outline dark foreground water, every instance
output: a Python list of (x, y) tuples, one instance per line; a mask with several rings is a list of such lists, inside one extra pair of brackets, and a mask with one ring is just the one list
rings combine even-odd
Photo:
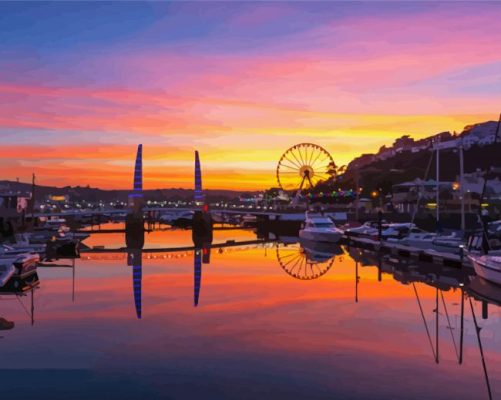
[[(482, 319), (481, 295), (500, 297), (501, 289), (477, 285), (476, 299), (464, 292), (464, 339), (461, 347), (461, 297), (469, 278), (457, 271), (412, 264), (406, 265), (398, 260), (382, 259), (351, 249), (301, 249), (300, 244), (268, 244), (211, 250), (209, 263), (196, 264), (203, 256), (190, 251), (167, 253), (131, 252), (133, 259), (125, 253), (88, 254), (77, 260), (75, 268), (39, 268), (40, 285), (33, 293), (33, 325), (31, 319), (31, 296), (0, 295), (0, 317), (15, 323), (14, 329), (0, 331), (0, 378), (1, 398), (78, 399), (118, 398), (233, 399), (452, 399), (488, 399), (488, 393), (471, 306), (481, 330), (480, 337), (493, 398), (501, 398), (501, 307), (488, 304), (488, 319)], [(147, 235), (145, 248), (191, 245), (191, 233), (187, 231), (166, 231)], [(121, 234), (97, 235), (86, 240), (88, 245), (125, 246)], [(252, 232), (235, 231), (218, 231), (213, 242), (256, 239)], [(435, 326), (438, 302), (438, 334)], [(457, 361), (462, 348), (462, 365)]]

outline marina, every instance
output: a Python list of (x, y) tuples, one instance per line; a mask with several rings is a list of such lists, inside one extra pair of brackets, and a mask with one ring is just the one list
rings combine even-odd
[(501, 400), (501, 68), (501, 3), (482, 1), (445, 2), (229, 1), (0, 2), (0, 384), (2, 399), (93, 400), (98, 399), (203, 400), (388, 400)]
[[(126, 209), (94, 211), (90, 221), (79, 218), (89, 211), (73, 210), (57, 213), (32, 213), (23, 216), (22, 225), (15, 218), (1, 229), (5, 239), (0, 250), (0, 300), (16, 299), (29, 318), (29, 335), (54, 317), (52, 304), (65, 305), (50, 290), (71, 271), (71, 303), (66, 303), (87, 319), (85, 332), (101, 343), (106, 342), (99, 329), (110, 318), (123, 329), (134, 332), (135, 337), (112, 335), (127, 342), (110, 344), (99, 351), (78, 332), (71, 333), (83, 347), (80, 355), (68, 357), (64, 344), (51, 357), (43, 356), (38, 360), (41, 370), (62, 371), (75, 370), (87, 373), (86, 390), (76, 392), (63, 384), (59, 393), (75, 398), (109, 394), (102, 376), (103, 364), (109, 379), (127, 380), (128, 372), (121, 367), (123, 357), (143, 365), (144, 377), (122, 387), (121, 398), (154, 397), (155, 390), (144, 389), (168, 384), (170, 393), (177, 393), (180, 373), (191, 382), (199, 373), (208, 374), (224, 384), (225, 396), (232, 398), (238, 395), (226, 379), (230, 376), (226, 336), (206, 334), (197, 341), (213, 340), (214, 349), (224, 349), (225, 365), (217, 364), (218, 355), (182, 346), (180, 353), (162, 350), (162, 343), (170, 343), (179, 332), (163, 329), (155, 324), (189, 323), (182, 337), (196, 335), (197, 329), (192, 326), (193, 310), (187, 311), (188, 281), (192, 282), (192, 307), (202, 315), (216, 314), (227, 330), (234, 314), (228, 293), (234, 296), (238, 313), (255, 312), (266, 315), (288, 310), (278, 318), (285, 330), (267, 320), (266, 343), (245, 331), (245, 323), (233, 328), (232, 336), (248, 338), (238, 345), (239, 351), (274, 353), (273, 363), (283, 358), (281, 340), (305, 340), (314, 331), (316, 347), (321, 342), (334, 348), (336, 358), (307, 345), (304, 362), (316, 364), (323, 369), (335, 368), (350, 383), (354, 371), (342, 367), (337, 360), (349, 354), (367, 365), (390, 362), (388, 355), (376, 354), (366, 344), (352, 340), (369, 328), (358, 324), (364, 317), (365, 302), (375, 318), (369, 329), (380, 341), (391, 340), (384, 348), (394, 347), (394, 332), (387, 327), (405, 320), (405, 328), (411, 331), (399, 340), (403, 343), (413, 342), (412, 348), (394, 348), (401, 354), (412, 351), (404, 357), (390, 360), (401, 370), (413, 358), (424, 364), (425, 353), (430, 352), (432, 365), (443, 366), (425, 381), (434, 379), (444, 392), (433, 389), (433, 397), (449, 398), (457, 387), (452, 383), (463, 370), (457, 371), (455, 366), (468, 365), (468, 377), (462, 378), (478, 398), (480, 390), (489, 399), (495, 398), (500, 387), (501, 343), (495, 332), (501, 325), (501, 288), (499, 254), (499, 221), (491, 221), (472, 231), (468, 240), (456, 232), (445, 234), (424, 231), (411, 222), (387, 222), (389, 215), (378, 212), (377, 220), (362, 223), (349, 217), (347, 213), (305, 203), (306, 210), (298, 212), (299, 199), (293, 197), (291, 210), (273, 211), (211, 209), (202, 189), (202, 169), (199, 153), (195, 152), (193, 205), (182, 209), (150, 208), (144, 205), (142, 145), (137, 146), (133, 185)], [(291, 370), (283, 378), (275, 367), (269, 370), (271, 361), (257, 358), (241, 370), (238, 376), (248, 376), (249, 398), (270, 394), (275, 398), (305, 398), (325, 398), (345, 396), (349, 387), (353, 395), (353, 384), (317, 387), (301, 362), (294, 365), (303, 377), (301, 386), (295, 387)], [(397, 389), (402, 396), (412, 387), (413, 395), (428, 396), (430, 387), (416, 382), (415, 365), (411, 376), (406, 376), (406, 387)], [(12, 318), (16, 311), (8, 305), (6, 317), (0, 317), (0, 328), (7, 333), (1, 339), (17, 341), (10, 333), (20, 328)], [(383, 396), (389, 375), (379, 376), (367, 386), (358, 386), (358, 397), (367, 397), (373, 389)], [(66, 340), (59, 335), (76, 326), (73, 318), (63, 317), (65, 322), (44, 345)], [(129, 324), (135, 319), (154, 330), (155, 347), (148, 346), (153, 337)], [(188, 361), (193, 350), (199, 358), (206, 357), (211, 367), (197, 367)], [(334, 305), (336, 313), (326, 320), (319, 302)], [(117, 346), (140, 349), (140, 354), (131, 355), (111, 350)], [(427, 340), (415, 338), (416, 324), (423, 324)], [(210, 397), (218, 396), (218, 384), (203, 387)], [(49, 305), (36, 306), (38, 296), (46, 297), (50, 293)], [(301, 289), (291, 286), (284, 278), (310, 285)], [(11, 390), (22, 382), (11, 376), (6, 389)], [(44, 373), (26, 372), (30, 379), (43, 380)], [(419, 376), (430, 374), (433, 368), (422, 364)], [(23, 363), (14, 362), (6, 351), (6, 362), (26, 369)], [(169, 358), (176, 366), (175, 373), (163, 364)], [(474, 365), (472, 354), (476, 349), (482, 363)], [(270, 286), (246, 288), (257, 280)], [(411, 297), (416, 299), (418, 311), (408, 304)], [(268, 370), (265, 381), (258, 372), (264, 368)], [(387, 325), (379, 326), (377, 322), (383, 315)], [(351, 327), (348, 335), (338, 323)], [(245, 301), (255, 291), (260, 297)], [(312, 170), (306, 169), (301, 186)], [(270, 374), (277, 377), (279, 385), (269, 379)], [(490, 325), (494, 328), (487, 338), (485, 332)], [(159, 370), (168, 375), (158, 380)], [(369, 373), (358, 367), (357, 375)], [(413, 313), (414, 321), (402, 316)], [(384, 311), (387, 306), (397, 317)], [(109, 295), (94, 293), (97, 288)], [(401, 286), (413, 289), (402, 292)], [(470, 317), (464, 315), (469, 306)], [(32, 200), (36, 190), (33, 183)]]

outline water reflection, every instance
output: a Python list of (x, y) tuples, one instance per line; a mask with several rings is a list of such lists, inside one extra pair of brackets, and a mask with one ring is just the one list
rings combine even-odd
[(142, 319), (142, 256), (144, 244), (144, 223), (142, 215), (132, 214), (133, 213), (127, 215), (126, 220), (126, 230), (127, 262), (127, 266), (132, 266), (133, 288), (134, 302), (137, 319)]
[[(249, 391), (249, 398), (260, 398), (265, 390), (271, 398), (488, 398), (488, 386), (494, 399), (500, 388), (499, 310), (495, 300), (500, 291), (497, 287), (486, 288), (466, 271), (382, 256), (352, 248), (323, 248), (286, 237), (286, 243), (240, 245), (225, 242), (241, 232), (215, 231), (215, 245), (210, 238), (184, 231), (159, 232), (154, 244), (184, 246), (182, 251), (162, 251), (151, 246), (153, 233), (146, 236), (129, 231), (124, 249), (124, 235), (112, 246), (118, 253), (89, 253), (96, 258), (79, 260), (78, 304), (71, 304), (66, 281), (62, 283), (60, 270), (44, 269), (37, 313), (36, 332), (17, 322), (21, 309), (17, 302), (6, 302), (0, 313), (7, 321), (16, 321), (14, 335), (2, 331), (13, 349), (2, 346), (2, 361), (17, 368), (30, 367), (35, 361), (40, 368), (75, 367), (98, 368), (92, 379), (115, 391), (103, 371), (139, 387), (160, 388), (145, 398), (163, 398), (166, 386), (180, 385), (173, 398), (192, 398), (199, 394), (196, 381), (218, 382), (219, 387), (204, 387), (204, 397), (213, 398), (221, 387), (227, 394), (219, 398), (239, 398), (235, 385)], [(314, 268), (330, 264), (329, 269), (308, 283), (285, 274), (278, 256), (299, 254)], [(130, 269), (124, 270), (125, 256), (132, 270), (136, 316), (131, 308)], [(481, 307), (476, 301), (489, 301), (489, 321), (481, 320)], [(64, 381), (58, 372), (42, 381), (47, 386)], [(286, 394), (282, 390), (295, 382), (299, 383)], [(68, 366), (67, 355), (71, 353), (75, 363)], [(82, 388), (82, 397), (91, 397), (87, 388)], [(136, 275), (144, 261), (145, 273)], [(464, 382), (465, 390), (457, 388), (457, 382)], [(138, 374), (131, 366), (140, 366), (142, 373)], [(140, 322), (135, 319), (141, 317), (141, 304), (145, 311)], [(142, 398), (135, 391), (129, 398)], [(21, 353), (26, 355), (27, 362), (19, 359)], [(105, 240), (106, 235), (100, 234), (96, 240)], [(23, 300), (29, 309), (29, 296)], [(275, 384), (270, 376), (279, 377)], [(202, 271), (210, 260), (211, 266)]]
[[(283, 270), (289, 275), (300, 280), (310, 280), (317, 279), (328, 272), (334, 263), (335, 256), (343, 254), (343, 250), (340, 246), (331, 244), (315, 242), (296, 238), (288, 238), (286, 243), (282, 242), (276, 246), (276, 254), (278, 262)], [(299, 246), (297, 246), (296, 242), (299, 242)]]
[[(35, 300), (34, 291), (39, 287), (40, 281), (37, 273), (35, 272), (26, 277), (22, 278), (11, 279), (7, 284), (0, 288), (0, 300), (4, 300), (7, 301), (13, 298), (17, 300), (21, 309), (26, 313), (30, 320), (31, 325), (35, 325)], [(15, 326), (15, 322), (7, 320), (6, 318), (0, 317), (0, 330), (12, 330)], [(24, 301), (26, 297), (29, 297), (29, 305)]]
[(202, 279), (202, 264), (210, 264), (211, 247), (213, 239), (213, 224), (211, 215), (208, 213), (200, 211), (195, 211), (193, 218), (192, 239), (195, 249), (193, 253), (194, 255), (194, 306), (197, 307), (199, 303), (200, 294)]
[[(465, 298), (466, 294), (470, 295), (469, 302), (477, 340), (488, 397), (492, 400), (492, 391), (490, 383), (490, 379), (480, 334), (481, 330), (479, 326), (473, 305), (472, 298), (482, 301), (482, 319), (488, 319), (488, 304), (501, 305), (501, 287), (488, 282), (479, 277), (472, 276), (473, 271), (449, 267), (441, 267), (428, 263), (424, 263), (408, 259), (401, 259), (387, 255), (383, 256), (358, 249), (353, 249), (348, 253), (355, 259), (357, 267), (359, 262), (366, 266), (371, 266), (377, 263), (379, 272), (391, 274), (392, 278), (404, 285), (412, 285), (413, 290), (426, 334), (427, 338), (435, 363), (440, 364), (440, 319), (445, 317), (447, 329), (450, 333), (451, 341), (459, 364), (463, 364), (464, 343)], [(446, 301), (443, 292), (452, 291), (459, 291), (460, 299), (460, 322), (459, 345), (455, 335)], [(432, 312), (434, 316), (434, 327), (430, 326), (421, 301), (416, 283), (422, 283), (435, 289), (435, 300)]]
[(499, 306), (501, 307), (501, 287), (485, 280), (483, 278), (476, 276), (471, 280), (466, 289), (469, 295), (479, 301), (488, 303)]

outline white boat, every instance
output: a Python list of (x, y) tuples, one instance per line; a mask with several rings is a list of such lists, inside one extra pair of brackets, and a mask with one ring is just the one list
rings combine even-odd
[(304, 228), (299, 231), (299, 238), (319, 242), (323, 242), (336, 243), (342, 238), (343, 233), (340, 229), (336, 227), (332, 220), (324, 216), (311, 216), (307, 214), (305, 223)]
[(301, 247), (308, 261), (315, 263), (316, 262), (325, 262), (329, 260), (337, 255), (343, 254), (342, 248), (338, 245), (333, 245), (332, 243), (324, 242), (313, 241), (306, 239), (301, 238), (299, 241)]
[(454, 235), (444, 236), (438, 235), (432, 242), (432, 249), (438, 252), (443, 252), (448, 253), (459, 254), (461, 250), (461, 246), (465, 246), (465, 241), (461, 237)]
[(400, 239), (408, 235), (408, 233), (413, 231), (416, 233), (423, 232), (417, 228), (416, 228), (415, 224), (411, 223), (391, 223), (387, 228), (382, 230), (382, 239), (388, 239), (392, 238), (396, 239)]
[(383, 236), (390, 234), (387, 238), (388, 242), (397, 243), (405, 246), (427, 250), (433, 250), (437, 252), (459, 254), (461, 250), (460, 247), (465, 245), (464, 241), (461, 237), (454, 234), (448, 235), (439, 235), (435, 233), (427, 232), (418, 228), (414, 227), (405, 235), (402, 230), (400, 232), (405, 236), (399, 238), (398, 233), (399, 229), (393, 229), (383, 232)]
[[(373, 221), (369, 221), (358, 227), (349, 228), (345, 230), (346, 235), (348, 236), (361, 237), (365, 237), (377, 239), (378, 233), (378, 222)], [(382, 229), (386, 229), (389, 226), (385, 221), (382, 225)]]
[(20, 254), (13, 254), (0, 256), (0, 264), (9, 263), (14, 266), (15, 270), (13, 276), (22, 279), (36, 272), (37, 266), (40, 260), (40, 256), (38, 254), (26, 253)]
[(9, 261), (5, 261), (7, 262), (0, 262), (0, 287), (3, 287), (10, 279), (14, 274), (16, 270), (15, 266)]
[(405, 246), (417, 248), (422, 249), (430, 249), (434, 240), (436, 239), (437, 235), (433, 233), (428, 232), (417, 229), (411, 229), (411, 232), (406, 236), (401, 239), (395, 240), (400, 244)]
[(495, 255), (483, 255), (479, 256), (473, 255), (468, 255), (468, 258), (472, 261), (476, 274), (481, 277), (488, 281), (501, 285), (501, 256)]

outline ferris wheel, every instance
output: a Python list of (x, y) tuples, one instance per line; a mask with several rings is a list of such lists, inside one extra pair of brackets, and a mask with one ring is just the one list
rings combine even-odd
[(291, 245), (285, 246), (277, 245), (276, 250), (277, 259), (282, 268), (286, 273), (294, 278), (301, 280), (311, 280), (319, 278), (326, 273), (332, 266), (334, 262), (335, 256), (334, 254), (322, 254), (324, 255), (313, 254), (303, 247), (296, 245)]
[(336, 167), (334, 161), (329, 153), (323, 147), (310, 143), (300, 143), (288, 149), (281, 157), (278, 163), (276, 171), (276, 175), (278, 183), (281, 189), (285, 191), (295, 191), (299, 192), (308, 185), (312, 188), (321, 181), (325, 181), (331, 177), (334, 172)]

